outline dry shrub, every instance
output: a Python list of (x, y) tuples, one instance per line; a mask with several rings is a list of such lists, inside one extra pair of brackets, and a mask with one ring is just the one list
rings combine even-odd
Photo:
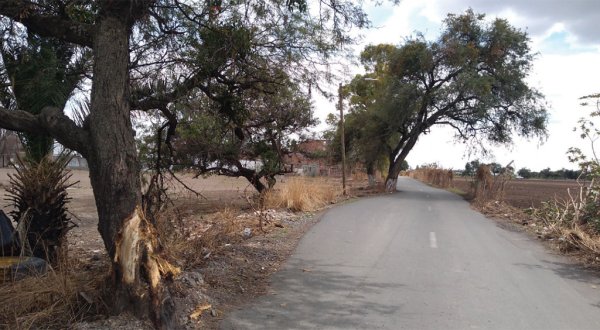
[(196, 265), (203, 261), (209, 253), (212, 253), (222, 247), (240, 240), (244, 225), (237, 217), (237, 212), (231, 209), (226, 208), (218, 212), (190, 218), (184, 222), (181, 216), (176, 209), (171, 209), (164, 211), (157, 215), (157, 230), (159, 231), (167, 257), (181, 267)]
[(437, 166), (429, 166), (427, 167), (423, 167), (409, 172), (408, 175), (413, 178), (431, 185), (442, 188), (448, 188), (452, 186), (453, 176), (452, 170), (437, 168)]
[(49, 271), (46, 275), (28, 277), (18, 281), (4, 283), (0, 285), (0, 328), (17, 329), (44, 328), (64, 328), (76, 322), (82, 321), (91, 316), (106, 312), (105, 305), (99, 298), (99, 289), (106, 275), (101, 270), (106, 268), (101, 266), (95, 272), (78, 270), (65, 271), (71, 267), (61, 267), (61, 271)]
[(590, 258), (591, 260), (598, 261), (597, 256), (600, 256), (600, 237), (591, 234), (581, 226), (577, 225), (574, 225), (570, 228), (559, 227), (557, 226), (551, 229), (557, 232), (556, 233), (558, 237), (559, 246), (563, 252), (570, 252), (575, 250), (581, 253), (594, 255), (596, 258)]
[(493, 176), (489, 165), (480, 165), (477, 170), (475, 175), (475, 179), (473, 183), (474, 188), (474, 201), (478, 204), (484, 204), (490, 201), (502, 200), (504, 196), (505, 186), (513, 178), (509, 173), (503, 172), (496, 176)]
[(364, 181), (368, 180), (368, 176), (366, 172), (356, 169), (352, 172), (351, 177), (351, 179), (354, 181)]
[(339, 198), (341, 189), (337, 185), (333, 185), (319, 178), (291, 177), (286, 182), (281, 184), (279, 188), (266, 192), (264, 198), (264, 207), (269, 208), (285, 208), (295, 212), (301, 211), (302, 212), (317, 210), (325, 206), (334, 202)]
[(494, 178), (491, 172), (490, 166), (486, 165), (480, 165), (477, 169), (475, 176), (474, 185), (474, 193), (476, 201), (482, 202), (490, 200), (494, 179)]

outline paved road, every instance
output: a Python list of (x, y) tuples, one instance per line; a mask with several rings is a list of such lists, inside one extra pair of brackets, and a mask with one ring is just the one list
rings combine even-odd
[(452, 193), (432, 188), (407, 178), (400, 178), (398, 185), (399, 193), (380, 197), (364, 199), (331, 209), (305, 236), (283, 269), (273, 277), (272, 294), (260, 298), (254, 303), (234, 312), (220, 325), (224, 329), (522, 329), (600, 329), (600, 278), (569, 263), (566, 259), (552, 254), (523, 234), (500, 228), (496, 223), (471, 210), (466, 202)]

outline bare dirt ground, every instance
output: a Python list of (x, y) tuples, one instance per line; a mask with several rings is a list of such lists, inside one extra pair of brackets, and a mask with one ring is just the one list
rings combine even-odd
[[(256, 193), (245, 179), (215, 176), (195, 179), (189, 174), (180, 174), (179, 178), (186, 186), (201, 194), (197, 195), (178, 183), (172, 182), (169, 189), (174, 205), (165, 226), (173, 226), (165, 230), (174, 234), (164, 239), (174, 261), (183, 271), (171, 286), (177, 311), (176, 320), (185, 329), (217, 328), (219, 321), (228, 310), (266, 292), (269, 282), (269, 276), (277, 270), (290, 254), (303, 234), (319, 219), (319, 213), (306, 212), (294, 213), (283, 210), (258, 210), (252, 198)], [(77, 226), (68, 234), (69, 248), (69, 262), (73, 268), (70, 272), (92, 276), (108, 272), (108, 259), (97, 228), (98, 219), (91, 187), (87, 171), (73, 170), (71, 180), (77, 183), (68, 190), (71, 201), (68, 207)], [(98, 294), (88, 293), (92, 302), (77, 298), (91, 314), (85, 318), (87, 322), (75, 324), (77, 329), (140, 329), (151, 328), (150, 324), (136, 320), (132, 316), (106, 317), (102, 315), (104, 303)], [(360, 196), (376, 194), (380, 188), (366, 189), (366, 178), (355, 178), (349, 181), (350, 196)], [(0, 195), (5, 196), (12, 169), (0, 169)], [(320, 178), (332, 187), (341, 186), (340, 178)], [(0, 207), (8, 213), (10, 209), (9, 202), (3, 198)], [(279, 187), (287, 185), (288, 177), (279, 177), (278, 182)], [(211, 236), (197, 244), (194, 238), (202, 235)], [(263, 230), (259, 226), (259, 216), (265, 223)], [(5, 324), (0, 316), (0, 329)], [(249, 236), (242, 233), (249, 230)]]
[[(578, 192), (580, 186), (576, 181), (568, 180), (516, 179), (508, 182), (505, 187), (503, 199), (509, 205), (519, 208), (539, 207), (542, 202), (553, 200), (556, 198), (561, 199), (568, 198), (568, 188), (573, 193)], [(458, 189), (464, 192), (468, 192), (472, 182), (466, 178), (459, 177), (453, 179), (453, 186)]]
[[(70, 182), (78, 182), (67, 191), (71, 200), (68, 206), (71, 213), (73, 222), (78, 226), (69, 233), (69, 240), (71, 255), (86, 257), (91, 255), (104, 253), (104, 247), (97, 228), (98, 218), (92, 189), (89, 178), (89, 172), (82, 170), (73, 170)], [(186, 185), (202, 195), (198, 197), (180, 185), (173, 183), (173, 198), (180, 200), (185, 199), (194, 205), (197, 212), (211, 213), (223, 208), (230, 207), (244, 208), (248, 207), (245, 195), (253, 194), (252, 188), (245, 179), (214, 176), (206, 178), (193, 179), (191, 174), (180, 176)], [(6, 188), (9, 184), (9, 174), (15, 173), (14, 169), (0, 168), (0, 206), (7, 214), (11, 209), (9, 201), (5, 199), (6, 193)]]

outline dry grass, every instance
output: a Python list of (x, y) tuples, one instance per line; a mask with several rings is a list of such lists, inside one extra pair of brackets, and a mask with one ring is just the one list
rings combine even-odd
[(368, 180), (368, 176), (366, 172), (357, 170), (356, 170), (351, 173), (351, 179), (354, 181), (364, 181)]
[(477, 205), (483, 206), (491, 202), (500, 201), (504, 201), (505, 190), (508, 183), (512, 180), (512, 176), (508, 173), (501, 173), (495, 176), (492, 173), (489, 165), (480, 165), (478, 168), (470, 184), (470, 191), (465, 194)]
[(42, 276), (33, 276), (17, 281), (0, 284), (0, 328), (15, 329), (50, 328), (62, 328), (66, 326), (85, 319), (105, 310), (105, 305), (99, 298), (99, 288), (105, 277), (101, 271), (85, 271), (81, 269), (73, 270), (69, 267), (61, 267), (61, 271), (50, 271)]
[(452, 186), (453, 174), (451, 170), (443, 169), (435, 167), (424, 167), (408, 172), (408, 175), (413, 178), (431, 185), (442, 188), (448, 188)]
[(267, 192), (264, 198), (264, 208), (284, 208), (296, 212), (301, 212), (314, 211), (334, 202), (340, 197), (340, 188), (318, 178), (294, 177), (289, 179), (277, 189)]
[(239, 212), (229, 208), (210, 214), (195, 214), (187, 217), (174, 208), (170, 208), (160, 212), (157, 216), (157, 229), (160, 234), (165, 253), (168, 259), (172, 261), (180, 267), (187, 267), (196, 265), (202, 262), (208, 253), (211, 253), (228, 244), (230, 244), (241, 239), (241, 234), (244, 225), (238, 220), (237, 216)]

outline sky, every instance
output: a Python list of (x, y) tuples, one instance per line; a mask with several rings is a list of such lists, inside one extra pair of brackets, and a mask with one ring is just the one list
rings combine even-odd
[[(511, 146), (489, 147), (491, 153), (486, 156), (475, 150), (456, 141), (452, 130), (441, 126), (432, 128), (431, 133), (421, 137), (407, 158), (411, 166), (434, 163), (446, 168), (462, 169), (467, 161), (478, 159), (488, 162), (494, 161), (504, 165), (512, 161), (517, 169), (526, 167), (532, 170), (570, 168), (577, 168), (574, 164), (569, 163), (566, 152), (569, 147), (579, 147), (585, 151), (590, 151), (589, 142), (583, 141), (573, 129), (580, 118), (589, 114), (591, 108), (580, 106), (582, 96), (600, 92), (600, 32), (597, 28), (600, 17), (600, 0), (469, 0), (403, 0), (396, 6), (384, 2), (380, 7), (367, 3), (365, 8), (375, 28), (363, 32), (363, 41), (356, 48), (357, 56), (367, 44), (389, 43), (398, 45), (407, 37), (418, 31), (431, 40), (436, 38), (441, 30), (441, 23), (448, 13), (461, 13), (470, 7), (477, 13), (484, 13), (489, 20), (497, 17), (507, 19), (512, 25), (527, 32), (531, 40), (531, 48), (536, 55), (532, 71), (527, 80), (530, 85), (545, 94), (549, 114), (548, 137), (542, 141), (538, 139), (528, 140), (516, 138)], [(315, 113), (323, 122), (328, 113), (336, 112), (335, 101), (315, 96)], [(351, 74), (342, 78), (343, 83), (348, 82), (354, 73), (360, 73), (361, 67), (350, 67)]]

